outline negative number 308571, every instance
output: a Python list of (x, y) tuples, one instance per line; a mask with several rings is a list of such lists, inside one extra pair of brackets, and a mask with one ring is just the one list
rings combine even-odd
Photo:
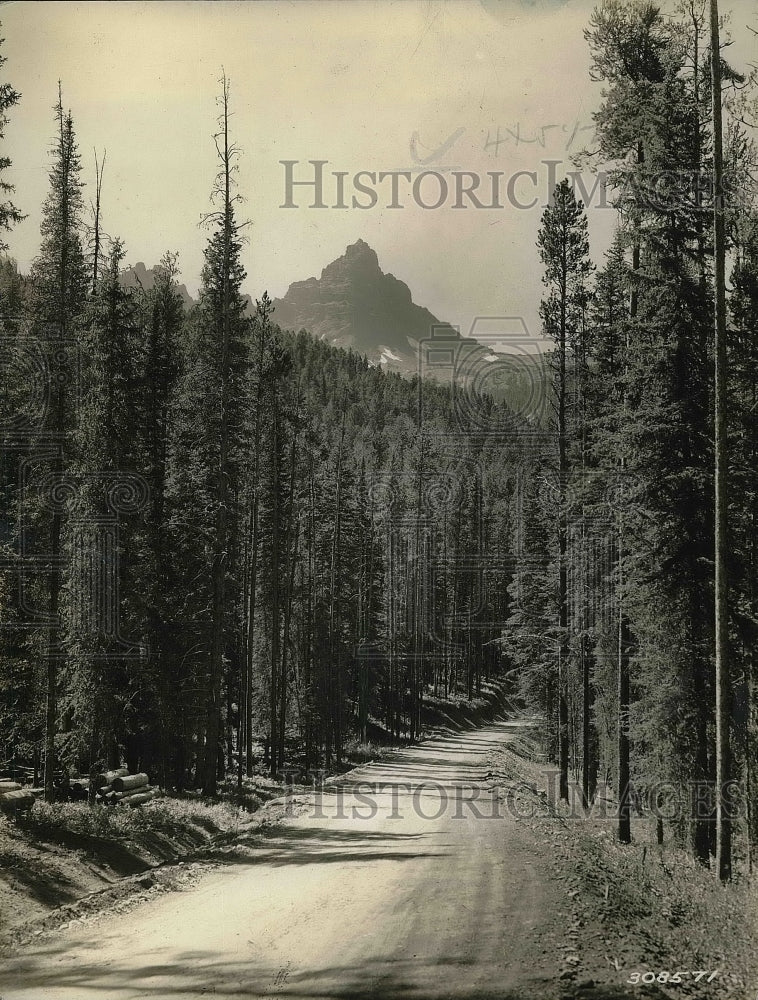
[(632, 972), (626, 982), (633, 984), (674, 984), (681, 983), (687, 980), (694, 982), (711, 982), (719, 975), (719, 970), (712, 971), (708, 970), (685, 970), (671, 972), (667, 971), (655, 972), (651, 971), (641, 972)]

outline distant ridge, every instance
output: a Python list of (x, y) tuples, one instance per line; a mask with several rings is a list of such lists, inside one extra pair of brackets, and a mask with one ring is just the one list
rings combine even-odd
[(436, 318), (429, 310), (413, 302), (409, 286), (391, 274), (382, 272), (376, 253), (362, 238), (347, 247), (344, 254), (323, 268), (320, 277), (292, 283), (284, 297), (274, 300), (274, 320), (282, 329), (305, 330), (320, 339), (365, 355), (372, 364), (406, 376), (417, 375), (457, 387), (461, 409), (468, 411), (467, 422), (478, 406), (474, 397), (484, 393), (505, 402), (531, 424), (542, 424), (546, 417), (545, 404), (549, 375), (541, 355), (495, 353), (475, 339), (461, 336), (456, 328)]
[[(471, 393), (485, 393), (504, 401), (533, 424), (542, 424), (546, 418), (546, 401), (550, 377), (543, 355), (494, 353), (475, 339), (461, 336), (457, 329), (414, 302), (409, 287), (393, 275), (382, 271), (376, 252), (361, 238), (346, 248), (345, 253), (322, 269), (321, 277), (292, 282), (283, 298), (274, 300), (273, 321), (283, 329), (297, 332), (303, 329), (319, 339), (366, 356), (372, 365), (408, 377), (416, 375), (458, 387), (462, 407), (474, 405)], [(157, 271), (139, 262), (120, 273), (123, 287), (152, 289)], [(177, 288), (187, 309), (196, 303), (183, 283)], [(246, 295), (250, 315), (254, 312), (254, 301)]]
[[(147, 268), (143, 262), (139, 262), (123, 270), (120, 274), (120, 280), (123, 287), (128, 288), (142, 288), (147, 291), (155, 285), (156, 268)], [(177, 284), (177, 290), (182, 298), (185, 308), (190, 307), (195, 302), (184, 284)]]

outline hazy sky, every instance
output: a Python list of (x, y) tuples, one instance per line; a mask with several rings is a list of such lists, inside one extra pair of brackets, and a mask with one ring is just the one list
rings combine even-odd
[[(523, 316), (535, 335), (541, 273), (534, 243), (550, 175), (543, 161), (558, 160), (557, 175), (571, 168), (570, 157), (591, 139), (591, 119), (601, 88), (589, 80), (587, 48), (583, 35), (593, 0), (354, 0), (240, 3), (201, 2), (129, 3), (8, 3), (0, 5), (6, 62), (2, 75), (23, 95), (5, 132), (16, 202), (29, 218), (10, 235), (11, 251), (25, 270), (38, 249), (40, 208), (45, 195), (58, 78), (74, 118), (86, 181), (93, 178), (93, 149), (107, 150), (103, 197), (104, 229), (125, 241), (128, 262), (155, 263), (166, 249), (179, 250), (183, 282), (196, 290), (206, 235), (196, 226), (207, 202), (216, 168), (212, 140), (221, 67), (231, 79), (234, 136), (242, 150), (238, 184), (251, 225), (244, 255), (250, 295), (282, 296), (290, 282), (314, 275), (360, 236), (376, 250), (382, 267), (408, 283), (416, 301), (466, 332), (477, 315)], [(400, 180), (400, 209), (389, 209), (389, 182), (379, 184), (376, 208), (313, 209), (308, 190), (296, 189), (297, 209), (285, 209), (284, 160), (297, 160), (296, 177), (306, 176), (312, 160), (325, 160), (324, 196), (333, 205), (337, 194), (330, 171), (345, 172), (345, 202), (350, 205), (357, 171), (460, 169), (482, 175), (503, 170), (501, 201), (507, 179), (520, 170), (536, 171), (538, 181), (522, 176), (513, 192), (524, 203), (540, 198), (532, 209), (455, 209), (453, 190), (442, 208), (426, 210), (415, 204), (408, 184)], [(737, 40), (731, 58), (739, 66), (755, 41), (743, 27), (754, 15), (754, 0), (735, 0), (733, 30)], [(591, 214), (591, 242), (598, 256), (608, 241), (614, 212), (598, 210)], [(421, 195), (429, 203), (437, 193), (431, 181)]]

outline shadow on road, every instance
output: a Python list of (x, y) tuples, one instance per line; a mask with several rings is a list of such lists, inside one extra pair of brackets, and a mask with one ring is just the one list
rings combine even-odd
[(222, 865), (235, 865), (265, 864), (274, 866), (331, 863), (364, 863), (375, 860), (400, 861), (442, 856), (447, 852), (437, 849), (423, 849), (421, 845), (427, 837), (421, 833), (391, 833), (357, 829), (342, 829), (325, 826), (305, 826), (301, 821), (297, 828), (279, 827), (273, 828), (262, 835), (253, 835), (243, 842), (243, 849), (227, 851), (213, 859)]
[[(133, 966), (125, 957), (123, 964), (106, 967), (96, 962), (60, 967), (56, 961), (66, 950), (64, 946), (52, 946), (37, 954), (34, 965), (23, 971), (27, 990), (54, 988), (63, 996), (81, 990), (81, 996), (106, 996), (111, 1000), (198, 1000), (212, 996), (253, 998), (273, 996), (291, 1000), (435, 1000), (570, 1000), (648, 1000), (667, 996), (654, 988), (603, 986), (576, 988), (545, 979), (535, 979), (523, 983), (516, 991), (499, 989), (495, 983), (485, 987), (472, 981), (470, 986), (460, 985), (462, 977), (455, 977), (456, 987), (451, 990), (445, 985), (453, 967), (459, 968), (470, 963), (459, 959), (440, 959), (433, 963), (409, 959), (369, 961), (358, 966), (334, 965), (299, 973), (291, 962), (277, 969), (258, 964), (252, 959), (242, 962), (216, 961), (213, 953), (193, 950), (173, 957), (170, 965)], [(10, 990), (13, 986), (5, 972), (0, 971), (0, 990)], [(250, 941), (251, 952), (255, 952), (255, 942)]]

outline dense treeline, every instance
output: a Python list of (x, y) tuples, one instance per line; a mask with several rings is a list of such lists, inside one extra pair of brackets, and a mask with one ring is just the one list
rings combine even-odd
[(2, 289), (8, 374), (39, 361), (40, 397), (9, 377), (3, 399), (7, 425), (2, 494), (6, 561), (3, 616), (14, 640), (3, 645), (3, 765), (25, 762), (43, 770), (50, 797), (59, 771), (119, 764), (147, 771), (168, 788), (200, 787), (211, 795), (221, 775), (250, 773), (264, 761), (272, 770), (339, 765), (348, 742), (418, 737), (425, 696), (473, 698), (499, 663), (496, 643), (508, 600), (503, 572), (486, 573), (487, 553), (508, 553), (512, 506), (520, 424), (505, 406), (479, 395), (468, 402), (498, 435), (469, 434), (457, 416), (450, 387), (384, 373), (360, 356), (278, 328), (266, 293), (250, 308), (240, 256), (244, 237), (233, 180), (237, 152), (228, 131), (228, 82), (223, 80), (218, 135), (219, 173), (213, 187), (199, 303), (186, 310), (178, 290), (176, 255), (166, 254), (149, 289), (123, 287), (124, 247), (100, 233), (100, 169), (96, 218), (86, 219), (73, 119), (59, 102), (40, 254), (28, 279), (6, 264)]
[[(543, 216), (538, 239), (547, 291), (542, 308), (545, 330), (553, 339), (557, 448), (537, 465), (527, 528), (546, 568), (520, 565), (511, 588), (517, 605), (511, 616), (506, 647), (522, 666), (524, 693), (545, 712), (564, 797), (572, 769), (589, 804), (600, 776), (617, 790), (620, 838), (630, 840), (630, 815), (640, 796), (671, 818), (674, 833), (706, 865), (716, 848), (715, 797), (717, 743), (732, 750), (727, 771), (748, 816), (755, 816), (755, 760), (756, 534), (756, 289), (754, 149), (743, 123), (747, 82), (722, 61), (727, 124), (725, 132), (725, 220), (732, 271), (728, 302), (728, 579), (728, 731), (717, 732), (714, 645), (714, 207), (710, 45), (706, 4), (685, 2), (674, 19), (665, 19), (654, 4), (607, 1), (595, 10), (587, 33), (594, 77), (603, 83), (593, 159), (606, 173), (617, 216), (617, 237), (604, 263), (592, 278), (583, 205), (564, 181)], [(549, 476), (559, 524), (538, 491), (539, 476)], [(756, 825), (742, 822), (738, 831), (755, 843)], [(750, 853), (743, 835), (735, 849), (744, 857)]]
[[(557, 766), (559, 795), (591, 808), (601, 786), (617, 800), (619, 838), (630, 841), (632, 812), (644, 802), (659, 809), (658, 836), (673, 836), (706, 865), (728, 830), (716, 777), (728, 773), (746, 809), (735, 816), (735, 852), (749, 860), (757, 828), (755, 691), (758, 596), (756, 589), (758, 228), (748, 116), (751, 84), (721, 59), (713, 67), (706, 4), (688, 0), (669, 18), (652, 3), (603, 0), (586, 30), (594, 77), (602, 86), (590, 164), (607, 178), (617, 220), (616, 238), (603, 262), (591, 261), (585, 209), (566, 180), (557, 186), (535, 235), (544, 274), (543, 326), (552, 341), (552, 414), (547, 426), (469, 389), (386, 374), (358, 355), (279, 327), (265, 291), (251, 306), (241, 256), (245, 233), (234, 182), (237, 151), (228, 130), (228, 83), (222, 80), (215, 180), (199, 302), (187, 309), (179, 293), (177, 257), (166, 253), (151, 288), (126, 289), (120, 279), (125, 248), (100, 234), (100, 169), (95, 220), (86, 220), (73, 122), (60, 99), (39, 257), (27, 278), (6, 261), (0, 273), (6, 361), (2, 471), (3, 564), (2, 757), (43, 766), (49, 796), (59, 767), (127, 763), (172, 788), (200, 787), (210, 795), (222, 775), (250, 773), (264, 761), (273, 774), (296, 761), (301, 769), (340, 765), (350, 741), (418, 737), (425, 698), (475, 695), (492, 671), (510, 670), (527, 705), (543, 714), (545, 754)], [(724, 80), (725, 228), (729, 258), (726, 442), (715, 436), (714, 304), (721, 288), (714, 228), (714, 80)], [(728, 469), (728, 643), (717, 655), (714, 591), (715, 469), (717, 457)], [(6, 228), (20, 217), (9, 202), (0, 211)], [(25, 373), (44, 387), (33, 399), (24, 385)], [(7, 89), (0, 96), (10, 108), (19, 97)]]

